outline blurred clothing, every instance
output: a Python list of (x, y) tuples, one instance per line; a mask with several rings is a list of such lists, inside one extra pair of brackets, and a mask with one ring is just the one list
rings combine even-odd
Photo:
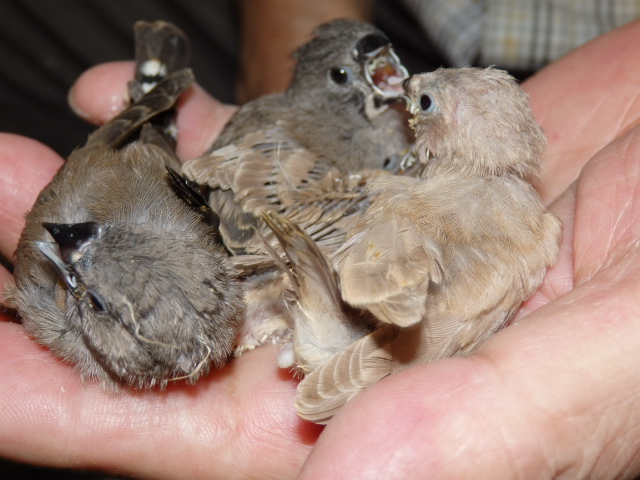
[(452, 66), (460, 67), (472, 65), (485, 66), (493, 65), (509, 70), (535, 70), (562, 56), (571, 50), (606, 32), (640, 17), (640, 1), (634, 0), (404, 0), (424, 29)]

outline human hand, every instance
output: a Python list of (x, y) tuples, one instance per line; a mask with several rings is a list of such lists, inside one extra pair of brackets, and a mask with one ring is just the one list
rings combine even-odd
[[(433, 478), (596, 477), (630, 476), (640, 471), (637, 451), (639, 368), (633, 356), (640, 346), (638, 293), (640, 260), (635, 245), (640, 225), (633, 200), (637, 197), (640, 104), (635, 103), (640, 67), (634, 63), (635, 46), (640, 39), (640, 22), (603, 37), (550, 67), (526, 83), (533, 109), (550, 139), (540, 189), (547, 202), (558, 197), (551, 208), (565, 222), (562, 255), (537, 294), (523, 306), (515, 324), (494, 336), (472, 357), (451, 359), (409, 369), (382, 381), (344, 407), (326, 428), (302, 469), (302, 478)], [(20, 325), (2, 322), (0, 361), (5, 373), (0, 394), (0, 453), (5, 456), (36, 463), (104, 468), (154, 478), (256, 476), (293, 477), (307, 457), (317, 429), (296, 419), (293, 408), (294, 382), (275, 368), (275, 350), (265, 347), (249, 353), (190, 388), (176, 386), (163, 393), (150, 392), (111, 397), (91, 383), (83, 387), (72, 370), (29, 340)], [(21, 217), (61, 161), (44, 147), (22, 138), (0, 137), (3, 182), (0, 186), (5, 211), (0, 241), (2, 254), (11, 255), (19, 233)], [(185, 158), (201, 152), (215, 133), (215, 125), (196, 126), (207, 117), (207, 100), (196, 91), (185, 101), (179, 119), (181, 129), (180, 152)], [(74, 92), (75, 104), (96, 120), (108, 119), (124, 93), (110, 97), (115, 85), (124, 85), (129, 77), (120, 73), (105, 84), (99, 97), (111, 99), (100, 107), (90, 95), (95, 78), (85, 77)], [(100, 450), (87, 447), (99, 438)], [(569, 187), (585, 163), (577, 184)], [(103, 67), (114, 72), (122, 66)]]

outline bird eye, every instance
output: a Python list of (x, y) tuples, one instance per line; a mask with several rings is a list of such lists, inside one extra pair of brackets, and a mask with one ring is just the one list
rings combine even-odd
[(433, 103), (431, 96), (427, 94), (422, 94), (420, 98), (420, 107), (423, 112), (429, 112), (434, 108), (432, 108), (434, 104)]
[(88, 289), (86, 293), (89, 304), (93, 310), (99, 313), (107, 313), (108, 310), (106, 304), (102, 298), (94, 290)]
[(352, 73), (350, 68), (346, 67), (335, 67), (330, 70), (330, 76), (333, 82), (339, 85), (344, 85), (351, 81), (352, 77)]

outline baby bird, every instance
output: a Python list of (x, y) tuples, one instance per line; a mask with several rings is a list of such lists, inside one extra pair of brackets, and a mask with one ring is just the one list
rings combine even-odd
[[(409, 143), (402, 116), (388, 106), (402, 97), (401, 83), (407, 76), (406, 69), (400, 64), (387, 37), (378, 29), (367, 23), (343, 19), (326, 23), (315, 30), (313, 39), (296, 51), (297, 64), (292, 81), (286, 92), (262, 97), (242, 106), (232, 118), (209, 151), (199, 158), (186, 162), (182, 169), (187, 178), (209, 188), (209, 205), (220, 215), (220, 231), (227, 249), (235, 255), (267, 255), (271, 233), (260, 217), (264, 212), (275, 211), (295, 220), (328, 252), (338, 247), (355, 217), (343, 221), (344, 212), (353, 206), (352, 199), (333, 201), (349, 185), (360, 185), (360, 179), (348, 176), (364, 169), (386, 173), (397, 169)], [(289, 335), (290, 322), (281, 300), (289, 281), (279, 268), (267, 268), (253, 273), (244, 284), (247, 313), (236, 355), (265, 343), (279, 343)], [(237, 257), (233, 260), (244, 268), (252, 263), (245, 258)]]
[(359, 21), (342, 19), (323, 24), (315, 30), (313, 39), (296, 51), (297, 64), (292, 81), (286, 92), (261, 97), (241, 107), (232, 118), (209, 151), (199, 158), (186, 162), (182, 169), (187, 178), (210, 188), (209, 205), (221, 216), (221, 231), (227, 248), (235, 254), (264, 253), (263, 243), (256, 230), (267, 231), (258, 216), (265, 211), (281, 211), (296, 202), (296, 193), (334, 169), (341, 173), (352, 173), (366, 168), (395, 169), (409, 145), (401, 114), (387, 107), (390, 103), (399, 100), (402, 92), (401, 83), (408, 75), (397, 58), (387, 37), (374, 26)]
[(140, 99), (91, 135), (85, 146), (74, 151), (39, 197), (26, 218), (26, 224), (16, 252), (15, 283), (6, 301), (17, 310), (30, 334), (64, 360), (76, 365), (82, 377), (99, 379), (105, 388), (115, 389), (121, 385), (148, 388), (182, 378), (192, 384), (212, 366), (224, 365), (232, 348), (242, 310), (241, 291), (231, 272), (215, 226), (216, 218), (186, 182), (166, 167), (179, 164), (164, 137), (151, 123), (155, 117), (172, 108), (179, 97), (194, 81), (190, 70), (181, 68), (186, 59), (174, 63), (175, 56), (185, 51), (186, 38), (174, 27), (162, 22), (137, 24), (138, 75), (130, 91)]
[(343, 298), (350, 306), (366, 310), (384, 323), (311, 372), (299, 385), (296, 405), (301, 417), (325, 424), (340, 407), (359, 392), (392, 373), (411, 365), (472, 353), (483, 340), (506, 324), (521, 304), (540, 286), (547, 268), (556, 262), (561, 232), (561, 222), (545, 208), (529, 181), (539, 172), (547, 140), (529, 109), (527, 96), (506, 72), (493, 69), (442, 69), (414, 76), (404, 84), (416, 137), (414, 152), (423, 169), (419, 177), (391, 177), (372, 182), (368, 188), (373, 200), (347, 237), (346, 243), (332, 256)]

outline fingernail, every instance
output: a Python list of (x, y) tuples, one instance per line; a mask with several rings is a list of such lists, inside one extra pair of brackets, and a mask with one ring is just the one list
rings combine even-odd
[(91, 122), (93, 120), (90, 114), (81, 109), (77, 104), (75, 100), (76, 93), (76, 87), (77, 83), (74, 83), (70, 89), (67, 97), (68, 103), (73, 112), (78, 116), (83, 119)]

